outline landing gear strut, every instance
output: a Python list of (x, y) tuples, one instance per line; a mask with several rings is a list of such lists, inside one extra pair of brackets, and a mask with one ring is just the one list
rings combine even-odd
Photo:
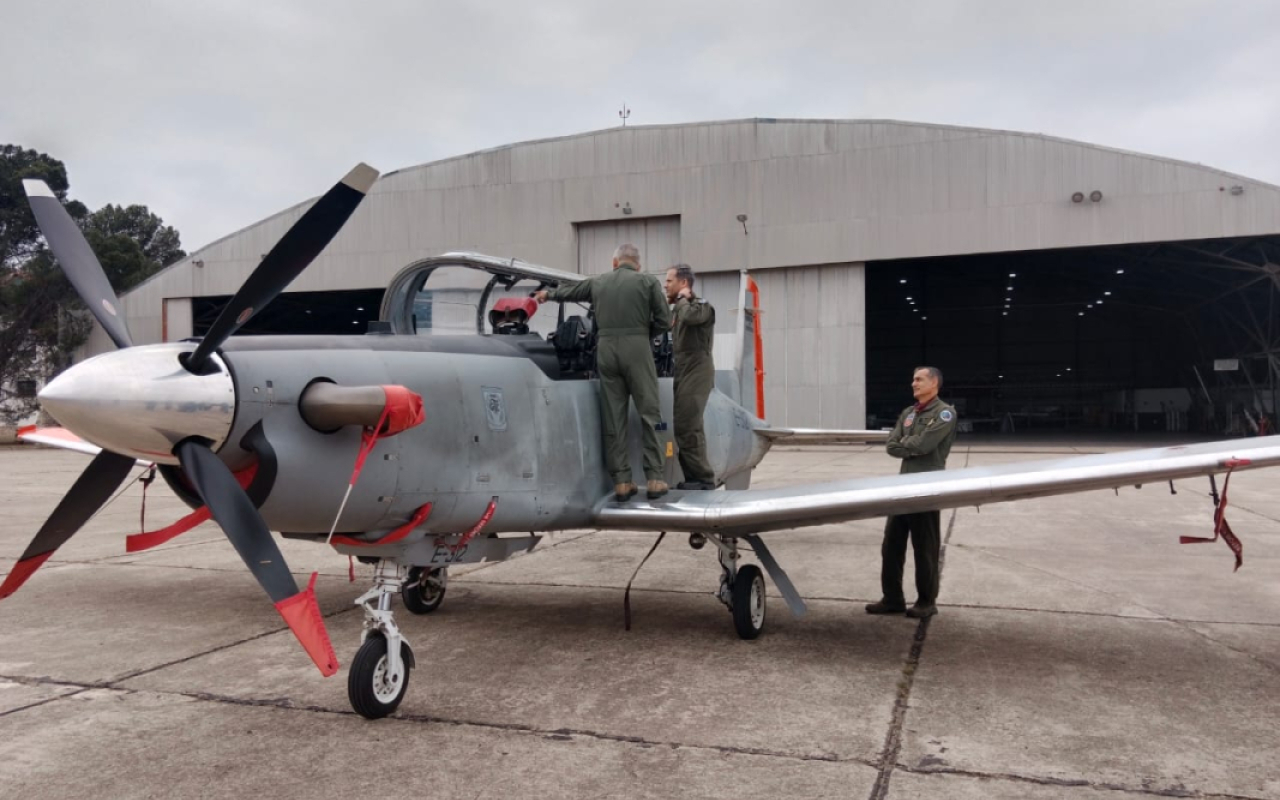
[(738, 566), (739, 553), (736, 538), (712, 535), (707, 538), (717, 545), (722, 574), (717, 597), (731, 612), (735, 629), (739, 637), (746, 640), (753, 640), (759, 637), (763, 630), (766, 616), (766, 596), (764, 578), (760, 568), (752, 564)]
[(375, 568), (374, 586), (354, 602), (364, 610), (364, 627), (361, 646), (353, 660), (349, 671), (348, 694), (353, 710), (370, 720), (385, 717), (396, 710), (406, 693), (411, 669), (415, 666), (412, 650), (395, 623), (391, 609), (392, 595), (404, 587), (409, 573), (406, 568), (394, 560), (380, 559)]

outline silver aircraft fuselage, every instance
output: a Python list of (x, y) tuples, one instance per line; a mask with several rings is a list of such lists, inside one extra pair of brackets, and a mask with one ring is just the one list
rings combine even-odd
[[(360, 449), (361, 429), (355, 425), (324, 433), (311, 427), (299, 411), (299, 399), (312, 382), (327, 381), (344, 386), (401, 385), (424, 398), (425, 422), (379, 442), (366, 462), (336, 529), (371, 541), (407, 522), (422, 505), (432, 503), (431, 512), (414, 536), (458, 533), (474, 526), (494, 498), (498, 498), (486, 532), (537, 532), (591, 526), (599, 502), (613, 487), (603, 462), (597, 380), (560, 379), (553, 349), (537, 336), (364, 335), (236, 337), (225, 342), (216, 374), (192, 376), (177, 361), (192, 345), (179, 343), (133, 347), (96, 357), (74, 367), (50, 385), (41, 397), (57, 419), (86, 440), (120, 453), (165, 464), (177, 464), (170, 451), (180, 440), (197, 435), (213, 442), (219, 457), (235, 471), (270, 458), (275, 476), (259, 509), (270, 529), (291, 534), (328, 534)], [(725, 395), (714, 390), (705, 415), (709, 457), (720, 481), (750, 471), (768, 451), (769, 442), (754, 432), (760, 422)], [(672, 380), (660, 379), (663, 419), (671, 420)], [(249, 434), (259, 425), (271, 452), (254, 452)], [(669, 425), (658, 434), (669, 456), (673, 449), (673, 432)], [(667, 481), (680, 480), (677, 459), (667, 458)], [(639, 419), (631, 414), (632, 445), (639, 437)], [(635, 475), (641, 476), (638, 447), (632, 447)], [(200, 501), (189, 493), (183, 497), (194, 506)]]

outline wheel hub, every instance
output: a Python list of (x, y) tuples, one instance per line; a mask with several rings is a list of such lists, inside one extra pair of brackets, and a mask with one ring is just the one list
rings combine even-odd
[(404, 661), (400, 660), (399, 669), (392, 673), (388, 666), (388, 659), (384, 655), (379, 661), (375, 669), (373, 677), (373, 689), (375, 697), (382, 703), (390, 703), (395, 699), (403, 679)]

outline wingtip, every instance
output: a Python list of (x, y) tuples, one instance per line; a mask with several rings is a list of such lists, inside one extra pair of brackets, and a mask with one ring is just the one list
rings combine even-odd
[(56, 199), (56, 195), (53, 192), (43, 180), (33, 179), (23, 179), (22, 183), (25, 192), (28, 197), (47, 197)]
[(343, 178), (341, 182), (351, 188), (366, 195), (379, 176), (379, 171), (362, 162), (357, 165)]

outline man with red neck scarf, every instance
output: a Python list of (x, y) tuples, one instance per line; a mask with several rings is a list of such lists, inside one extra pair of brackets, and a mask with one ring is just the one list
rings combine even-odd
[[(866, 606), (867, 614), (904, 614), (914, 618), (927, 618), (937, 613), (936, 601), (940, 575), (940, 511), (888, 516), (882, 546), (881, 601)], [(938, 368), (925, 366), (914, 370), (912, 390), (916, 402), (901, 413), (885, 447), (889, 455), (902, 460), (900, 474), (943, 470), (956, 434), (957, 415), (954, 408), (937, 397), (943, 380)], [(909, 610), (906, 606), (902, 582), (908, 538), (911, 543), (914, 555), (917, 601)]]

